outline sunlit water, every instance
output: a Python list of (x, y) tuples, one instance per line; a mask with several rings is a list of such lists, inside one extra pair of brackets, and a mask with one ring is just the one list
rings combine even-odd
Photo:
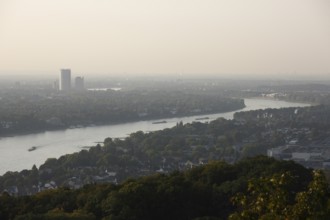
[[(96, 142), (101, 142), (107, 137), (117, 138), (125, 137), (131, 133), (141, 130), (145, 132), (159, 130), (175, 126), (177, 122), (189, 123), (194, 121), (198, 118), (208, 117), (210, 119), (204, 120), (199, 120), (202, 122), (210, 121), (220, 117), (228, 119), (232, 119), (234, 113), (238, 111), (224, 113), (203, 115), (195, 116), (143, 121), (113, 125), (100, 126), (80, 128), (62, 130), (58, 131), (49, 131), (35, 134), (23, 135), (12, 137), (8, 137), (0, 139), (0, 175), (4, 174), (7, 171), (19, 171), (25, 169), (30, 169), (34, 164), (38, 166), (45, 162), (46, 158), (58, 158), (59, 156), (79, 151), (88, 146), (92, 146), (96, 145)], [(246, 106), (242, 111), (271, 108), (298, 107), (309, 106), (309, 104), (284, 102), (264, 99), (245, 99)], [(152, 124), (156, 121), (165, 121), (168, 123)], [(33, 146), (37, 146), (37, 149), (32, 151), (27, 151)]]

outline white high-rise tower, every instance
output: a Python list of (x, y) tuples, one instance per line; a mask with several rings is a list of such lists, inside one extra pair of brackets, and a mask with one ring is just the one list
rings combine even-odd
[(59, 90), (63, 91), (68, 90), (72, 89), (71, 88), (71, 70), (69, 69), (61, 69), (60, 77)]

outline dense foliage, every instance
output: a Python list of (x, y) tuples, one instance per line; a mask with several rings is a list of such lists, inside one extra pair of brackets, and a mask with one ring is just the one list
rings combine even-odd
[(10, 91), (0, 93), (0, 136), (15, 134), (22, 132), (30, 132), (54, 129), (67, 128), (71, 126), (84, 126), (94, 124), (122, 123), (122, 122), (183, 116), (232, 111), (240, 109), (244, 107), (244, 100), (240, 99), (233, 99), (217, 94), (195, 94), (180, 92), (158, 91), (114, 91), (110, 90), (106, 91), (87, 91), (63, 93), (49, 91), (19, 90), (8, 90)]
[(256, 219), (264, 217), (268, 219), (304, 219), (309, 217), (323, 219), (330, 213), (326, 203), (330, 200), (328, 186), (321, 172), (314, 172), (292, 162), (282, 162), (264, 157), (257, 157), (252, 159), (246, 159), (234, 165), (230, 165), (223, 162), (214, 162), (183, 172), (173, 172), (167, 175), (160, 174), (128, 180), (118, 185), (109, 184), (95, 185), (88, 185), (78, 190), (71, 190), (67, 188), (45, 191), (32, 196), (14, 197), (4, 193), (0, 197), (0, 219), (115, 219), (119, 220), (136, 219), (174, 219), (182, 220), (187, 219)]
[(8, 172), (0, 177), (0, 191), (6, 190), (12, 194), (21, 195), (32, 194), (46, 189), (62, 186), (73, 188), (79, 188), (86, 184), (111, 182), (119, 183), (131, 177), (145, 176), (155, 173), (166, 173), (178, 170), (185, 170), (195, 166), (201, 165), (213, 160), (222, 160), (232, 163), (240, 159), (261, 154), (265, 155), (268, 149), (282, 145), (294, 139), (299, 140), (299, 144), (306, 146), (319, 144), (323, 145), (329, 142), (328, 137), (330, 127), (329, 106), (316, 106), (308, 108), (268, 109), (235, 114), (235, 120), (218, 119), (208, 123), (196, 122), (189, 124), (178, 123), (174, 128), (147, 133), (137, 132), (124, 139), (116, 139), (106, 138), (103, 144), (72, 154), (62, 156), (58, 159), (50, 158), (38, 168), (34, 166), (31, 170), (24, 170), (20, 172)]

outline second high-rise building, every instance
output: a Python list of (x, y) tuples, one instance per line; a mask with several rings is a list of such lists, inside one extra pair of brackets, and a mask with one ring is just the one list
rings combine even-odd
[(78, 90), (84, 90), (84, 77), (76, 77), (75, 80), (75, 89)]

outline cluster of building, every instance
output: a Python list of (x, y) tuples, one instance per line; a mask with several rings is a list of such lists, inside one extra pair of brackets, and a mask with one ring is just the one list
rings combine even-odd
[(84, 77), (79, 76), (75, 77), (74, 86), (75, 87), (72, 87), (71, 78), (71, 69), (61, 69), (60, 74), (59, 83), (57, 82), (56, 81), (54, 87), (59, 89), (61, 91), (68, 91), (72, 89), (73, 88), (77, 90), (83, 90), (85, 89), (84, 82)]
[(330, 170), (330, 137), (324, 140), (319, 142), (314, 142), (307, 144), (297, 144), (295, 140), (285, 145), (270, 149), (266, 152), (269, 157), (273, 157), (280, 160), (292, 160), (308, 168), (319, 169), (323, 169)]

